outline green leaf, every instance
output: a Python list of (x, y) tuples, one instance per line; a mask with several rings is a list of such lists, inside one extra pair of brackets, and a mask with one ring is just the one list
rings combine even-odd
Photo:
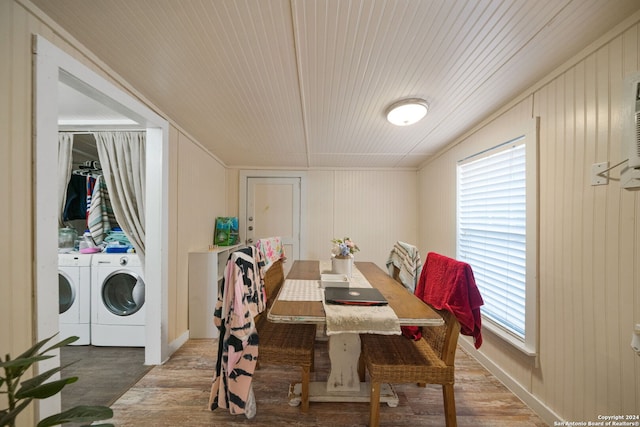
[(54, 334), (54, 335), (48, 338), (42, 340), (33, 345), (30, 349), (27, 350), (16, 358), (17, 359), (23, 359), (28, 358), (38, 353), (39, 350), (49, 341), (57, 335), (58, 334)]
[(23, 392), (38, 386), (43, 383), (52, 376), (57, 373), (61, 371), (71, 365), (72, 363), (62, 366), (53, 368), (36, 376), (21, 383), (21, 387), (18, 393)]
[(0, 362), (0, 368), (10, 368), (23, 367), (27, 368), (33, 364), (39, 361), (48, 359), (54, 357), (49, 355), (41, 355), (39, 356), (28, 357), (22, 358), (17, 358), (13, 360), (9, 360), (4, 362)]
[(21, 377), (34, 363), (51, 358), (52, 356), (34, 356), (20, 359), (10, 360), (1, 363), (0, 368), (4, 368), (6, 375), (6, 381), (8, 382)]
[(54, 349), (63, 347), (78, 340), (80, 338), (76, 336), (71, 336), (57, 343), (43, 351), (42, 354), (48, 353), (50, 351)]
[[(63, 347), (79, 339), (78, 337), (74, 336), (67, 338), (39, 353), (40, 349), (46, 345), (49, 341), (57, 335), (57, 333), (52, 336), (48, 338), (42, 340), (33, 345), (30, 349), (27, 350), (16, 358), (15, 360), (25, 359), (29, 359), (35, 355), (41, 356), (51, 350), (61, 347)], [(49, 358), (54, 356), (45, 356)]]
[(28, 399), (18, 404), (14, 409), (10, 411), (6, 410), (0, 412), (0, 426), (6, 426), (11, 424), (22, 410), (31, 403), (32, 399)]
[(113, 412), (111, 408), (100, 406), (77, 406), (61, 413), (53, 415), (42, 420), (37, 425), (37, 427), (45, 427), (54, 426), (69, 422), (83, 422), (109, 419), (113, 417)]
[(62, 390), (66, 385), (77, 381), (77, 377), (71, 377), (63, 379), (46, 383), (28, 390), (24, 390), (20, 389), (15, 396), (16, 398), (21, 399), (29, 397), (38, 399), (42, 399), (47, 398), (54, 395)]

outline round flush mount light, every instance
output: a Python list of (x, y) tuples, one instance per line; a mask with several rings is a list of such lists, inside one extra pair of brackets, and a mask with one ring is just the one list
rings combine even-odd
[(391, 123), (398, 126), (405, 126), (413, 124), (425, 117), (428, 111), (428, 106), (425, 100), (417, 98), (410, 98), (408, 99), (404, 99), (394, 103), (387, 108), (386, 113), (387, 120)]

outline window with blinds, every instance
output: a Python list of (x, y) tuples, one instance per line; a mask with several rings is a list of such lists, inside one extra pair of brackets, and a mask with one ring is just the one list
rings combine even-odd
[(510, 335), (510, 341), (521, 341), (523, 348), (527, 337), (527, 307), (531, 307), (527, 302), (527, 229), (527, 201), (527, 156), (526, 137), (522, 136), (459, 162), (457, 170), (457, 256), (459, 260), (469, 263), (472, 267), (477, 285), (480, 290), (485, 304), (481, 309), (483, 317)]

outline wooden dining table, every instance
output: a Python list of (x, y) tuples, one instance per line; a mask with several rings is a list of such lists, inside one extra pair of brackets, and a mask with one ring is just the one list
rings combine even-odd
[[(327, 382), (311, 382), (309, 388), (309, 400), (319, 402), (369, 402), (369, 388), (366, 383), (360, 382), (357, 370), (361, 347), (359, 333), (337, 333), (328, 336), (331, 368)], [(427, 305), (375, 264), (371, 262), (356, 262), (355, 267), (371, 285), (380, 291), (397, 317), (401, 326), (439, 326), (444, 324), (443, 319)], [(293, 301), (280, 299), (285, 282), (268, 313), (268, 320), (275, 323), (286, 323), (326, 325), (326, 318), (323, 302), (319, 300), (310, 301), (300, 300)], [(321, 271), (320, 260), (295, 260), (285, 280), (308, 281), (308, 286), (320, 287), (320, 274), (328, 271)], [(398, 405), (398, 397), (391, 386), (383, 385), (381, 392), (381, 400), (392, 406)], [(291, 405), (299, 402), (300, 385), (292, 388)]]

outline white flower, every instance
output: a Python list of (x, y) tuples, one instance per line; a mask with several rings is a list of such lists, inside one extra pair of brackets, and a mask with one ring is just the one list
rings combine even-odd
[(340, 257), (346, 257), (355, 253), (360, 250), (358, 247), (350, 238), (346, 237), (342, 239), (333, 239), (332, 242), (334, 245), (332, 249), (332, 255)]

